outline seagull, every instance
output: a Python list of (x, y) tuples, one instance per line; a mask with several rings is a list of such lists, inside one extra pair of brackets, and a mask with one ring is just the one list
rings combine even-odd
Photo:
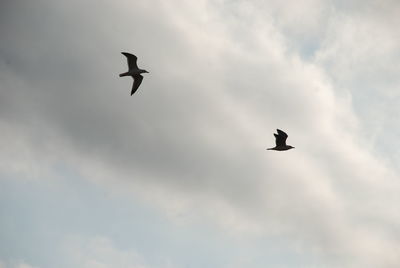
[(135, 55), (128, 53), (124, 52), (120, 52), (127, 57), (128, 67), (128, 72), (123, 73), (119, 74), (119, 77), (127, 76), (131, 76), (134, 80), (133, 86), (132, 87), (131, 96), (135, 93), (142, 82), (143, 78), (142, 73), (149, 73), (148, 71), (144, 70), (138, 68), (137, 63), (137, 58)]
[(285, 132), (279, 129), (277, 129), (277, 134), (274, 133), (276, 146), (273, 148), (269, 148), (266, 150), (271, 150), (282, 151), (289, 150), (296, 147), (294, 147), (289, 145), (286, 145), (286, 140), (288, 136)]

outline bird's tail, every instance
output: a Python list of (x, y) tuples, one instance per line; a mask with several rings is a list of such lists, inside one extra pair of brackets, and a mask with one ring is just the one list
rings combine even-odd
[(128, 72), (123, 73), (119, 74), (119, 77), (128, 76), (129, 75)]

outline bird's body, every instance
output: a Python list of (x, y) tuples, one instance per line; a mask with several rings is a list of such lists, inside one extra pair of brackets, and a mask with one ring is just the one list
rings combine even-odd
[(131, 76), (134, 80), (134, 82), (132, 88), (131, 95), (133, 95), (136, 91), (142, 82), (143, 78), (142, 73), (148, 73), (148, 71), (141, 69), (138, 68), (137, 63), (137, 57), (134, 55), (129, 53), (123, 52), (122, 53), (123, 55), (127, 57), (129, 71), (127, 72), (119, 74), (120, 77), (127, 76)]
[(120, 77), (127, 76), (136, 76), (141, 74), (142, 73), (146, 73), (146, 71), (142, 70), (138, 69), (140, 70), (131, 70), (127, 72), (119, 74)]
[(286, 144), (286, 140), (288, 136), (285, 132), (279, 129), (277, 129), (277, 134), (274, 133), (276, 146), (272, 148), (268, 148), (267, 150), (285, 151), (293, 148), (295, 147)]

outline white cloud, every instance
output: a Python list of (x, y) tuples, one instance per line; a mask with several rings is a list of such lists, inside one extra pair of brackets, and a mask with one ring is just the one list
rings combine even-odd
[(124, 250), (116, 248), (112, 243), (111, 240), (105, 237), (100, 237), (86, 238), (75, 236), (71, 236), (64, 242), (64, 246), (67, 256), (71, 259), (71, 263), (76, 267), (89, 268), (111, 268), (115, 267), (138, 268), (144, 268), (148, 267), (145, 262), (142, 256), (133, 250)]
[(28, 264), (24, 263), (20, 263), (17, 267), (18, 268), (36, 268)]
[[(2, 142), (3, 171), (44, 174), (50, 163), (64, 160), (86, 177), (116, 191), (131, 191), (157, 206), (179, 222), (214, 222), (234, 235), (253, 234), (289, 238), (294, 248), (318, 258), (321, 264), (330, 267), (375, 267), (383, 263), (388, 267), (397, 267), (400, 261), (396, 250), (399, 241), (393, 233), (400, 220), (397, 214), (398, 173), (370, 151), (369, 136), (363, 132), (365, 118), (353, 111), (354, 97), (361, 92), (352, 87), (367, 82), (384, 83), (385, 78), (399, 70), (396, 60), (391, 58), (400, 42), (393, 36), (395, 29), (369, 10), (349, 14), (325, 1), (310, 1), (296, 8), (271, 1), (272, 6), (238, 1), (199, 1), (195, 3), (149, 1), (121, 2), (123, 9), (117, 5), (100, 4), (93, 10), (105, 20), (88, 17), (81, 11), (71, 20), (69, 9), (42, 1), (38, 9), (45, 7), (60, 18), (51, 26), (33, 15), (31, 26), (4, 33), (10, 46), (2, 45), (3, 57), (12, 63), (2, 65), (0, 96), (6, 105), (0, 121), (6, 135)], [(124, 60), (118, 53), (126, 48), (139, 55), (139, 64), (150, 71), (136, 96), (128, 98), (131, 81), (113, 79), (120, 69), (126, 68)], [(94, 251), (83, 257), (86, 267), (105, 267), (117, 259), (136, 259), (131, 253), (117, 253), (107, 241), (95, 240)], [(290, 143), (297, 148), (287, 153), (273, 153), (263, 150), (273, 143), (272, 131), (278, 127), (288, 131)], [(318, 44), (319, 49), (313, 59), (303, 60), (301, 49), (291, 44), (310, 31), (306, 44)], [(103, 260), (98, 258), (104, 250), (111, 258)], [(18, 55), (23, 51), (31, 56), (25, 59)], [(386, 114), (386, 108), (380, 105), (381, 113)], [(115, 17), (115, 26), (109, 26)], [(35, 29), (37, 35), (28, 34)]]
[(14, 262), (10, 262), (0, 261), (0, 268), (40, 268), (36, 266), (32, 266), (23, 261)]

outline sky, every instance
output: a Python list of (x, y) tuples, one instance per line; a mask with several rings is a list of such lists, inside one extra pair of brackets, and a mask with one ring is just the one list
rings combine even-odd
[[(0, 268), (147, 268), (376, 267), (400, 267), (400, 116), (400, 33), (400, 2), (392, 0), (367, 1), (317, 0), (290, 1), (267, 0), (134, 0), (97, 1), (3, 0), (0, 7)], [(138, 66), (148, 71), (138, 91), (131, 98), (132, 79), (117, 75), (127, 70), (126, 58), (119, 52), (128, 52), (138, 56)], [(288, 143), (296, 148), (285, 152), (266, 151), (275, 144), (273, 134), (278, 127), (289, 134)]]

